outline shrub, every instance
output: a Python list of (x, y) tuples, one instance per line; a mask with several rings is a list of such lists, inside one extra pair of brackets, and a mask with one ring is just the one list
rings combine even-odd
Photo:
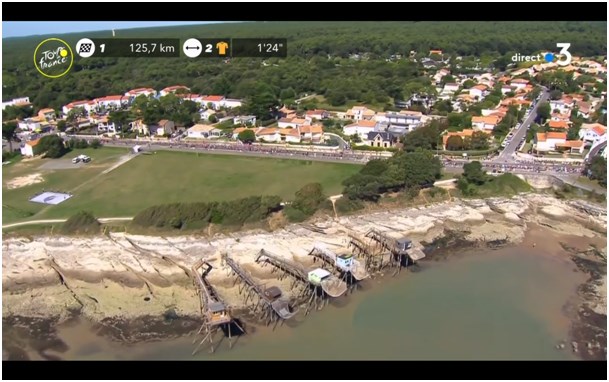
[(93, 139), (90, 144), (90, 147), (94, 149), (97, 149), (101, 147), (101, 141), (98, 139)]
[(291, 206), (287, 206), (283, 211), (284, 214), (288, 220), (288, 221), (293, 222), (301, 222), (307, 219), (307, 215), (306, 215), (301, 211)]
[(100, 229), (100, 224), (98, 220), (89, 212), (81, 211), (71, 216), (63, 225), (62, 228), (62, 233), (67, 234), (91, 234), (98, 233)]
[(357, 200), (353, 200), (346, 197), (341, 197), (343, 198), (338, 199), (335, 203), (336, 210), (339, 212), (346, 213), (359, 210), (363, 208), (364, 204), (361, 202)]

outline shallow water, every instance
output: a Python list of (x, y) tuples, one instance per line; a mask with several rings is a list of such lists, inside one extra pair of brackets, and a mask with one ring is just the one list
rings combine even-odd
[(558, 360), (575, 358), (567, 346), (560, 351), (554, 347), (561, 341), (566, 341), (570, 323), (563, 311), (563, 306), (585, 279), (583, 274), (574, 272), (574, 266), (566, 256), (542, 255), (535, 250), (526, 250), (520, 247), (487, 250), (456, 256), (445, 262), (427, 261), (418, 272), (403, 272), (395, 278), (368, 280), (360, 290), (306, 317), (297, 317), (297, 322), (278, 327), (274, 330), (258, 326), (255, 333), (240, 337), (230, 351), (226, 338), (213, 356), (203, 350), (193, 357), (193, 337), (132, 345), (125, 345), (97, 336), (86, 322), (67, 325), (59, 330), (60, 337), (69, 347), (68, 351), (54, 354), (64, 359), (357, 359), (493, 359)]

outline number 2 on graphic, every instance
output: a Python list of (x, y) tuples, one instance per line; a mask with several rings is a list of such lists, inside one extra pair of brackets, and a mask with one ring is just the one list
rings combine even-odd
[(212, 53), (212, 44), (208, 44), (207, 43), (205, 52), (208, 53)]
[(562, 48), (559, 53), (560, 54), (564, 56), (564, 58), (560, 60), (556, 61), (557, 64), (563, 66), (569, 65), (571, 62), (572, 58), (571, 53), (567, 50), (569, 49), (571, 44), (569, 43), (556, 43), (557, 47)]

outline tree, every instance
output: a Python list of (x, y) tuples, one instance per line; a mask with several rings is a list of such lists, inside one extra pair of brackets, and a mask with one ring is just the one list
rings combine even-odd
[(593, 157), (587, 166), (587, 172), (590, 179), (597, 180), (601, 186), (606, 187), (607, 185), (607, 163), (606, 159), (599, 155)]
[(563, 92), (558, 89), (555, 89), (550, 92), (550, 99), (553, 100), (557, 100), (561, 98), (563, 94)]
[(49, 135), (41, 138), (38, 144), (34, 148), (34, 154), (37, 155), (44, 154), (44, 157), (49, 158), (59, 158), (69, 151), (64, 144), (64, 142), (62, 138), (56, 135)]
[(489, 148), (489, 144), (488, 139), (489, 139), (489, 135), (481, 131), (474, 131), (469, 141), (470, 146), (469, 144), (471, 150), (485, 150)]
[(218, 120), (216, 116), (212, 114), (212, 115), (209, 116), (208, 121), (213, 124), (214, 123), (218, 122)]
[(307, 216), (311, 216), (318, 208), (321, 203), (326, 199), (323, 193), (323, 189), (320, 183), (309, 183), (303, 187), (295, 193), (295, 198), (291, 206), (296, 209), (300, 210), (304, 214)]
[(540, 118), (542, 125), (546, 120), (550, 118), (551, 114), (551, 107), (549, 102), (543, 102), (538, 106), (537, 110), (538, 116)]
[(441, 132), (448, 128), (448, 124), (447, 120), (432, 120), (432, 121), (424, 125), (405, 135), (403, 139), (404, 150), (410, 152), (421, 149), (426, 150), (436, 150), (440, 144)]
[(263, 83), (259, 83), (254, 94), (248, 98), (246, 100), (245, 104), (247, 112), (254, 115), (261, 120), (265, 120), (269, 118), (272, 109), (278, 106), (279, 103), (272, 89), (267, 85)]
[(109, 113), (108, 120), (113, 123), (118, 127), (118, 129), (122, 131), (123, 126), (127, 123), (128, 119), (128, 112), (124, 111), (115, 111)]
[(350, 136), (351, 141), (355, 143), (359, 143), (363, 140), (361, 138), (358, 134), (354, 134)]
[(94, 149), (97, 149), (101, 147), (101, 141), (98, 139), (93, 139), (90, 144), (90, 147)]
[(66, 130), (67, 125), (65, 120), (59, 120), (57, 123), (57, 129), (62, 132), (65, 132)]
[(20, 120), (31, 117), (33, 114), (33, 109), (29, 106), (13, 106), (9, 105), (4, 108), (2, 112), (2, 117), (3, 121)]
[(456, 151), (463, 150), (464, 148), (464, 144), (463, 139), (459, 136), (453, 135), (448, 138), (446, 144), (446, 149), (452, 151)]
[(12, 143), (17, 139), (16, 135), (17, 123), (14, 121), (10, 121), (2, 124), (2, 135), (3, 139), (7, 140), (9, 144), (9, 149), (12, 153), (13, 152), (13, 148)]
[(468, 163), (463, 166), (463, 177), (467, 182), (471, 184), (480, 185), (484, 184), (487, 180), (487, 176), (482, 168), (482, 164), (478, 161), (473, 161)]
[(251, 129), (245, 129), (238, 134), (238, 140), (246, 144), (250, 144), (256, 140), (255, 132)]

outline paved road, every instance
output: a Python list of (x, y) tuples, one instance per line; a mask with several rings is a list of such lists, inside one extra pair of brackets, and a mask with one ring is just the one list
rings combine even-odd
[[(8, 224), (2, 226), (3, 229), (16, 227), (21, 226), (34, 225), (43, 224), (47, 224), (62, 223), (68, 220), (66, 219), (43, 219), (41, 220), (34, 220)], [(111, 218), (99, 218), (98, 221), (102, 223), (107, 223), (117, 221), (131, 221), (134, 217), (115, 217)]]
[(544, 89), (541, 94), (541, 98), (537, 101), (536, 101), (535, 105), (528, 116), (521, 124), (521, 125), (515, 132), (513, 137), (511, 141), (501, 152), (495, 159), (494, 161), (501, 162), (515, 162), (513, 155), (517, 150), (520, 145), (520, 142), (523, 137), (526, 137), (527, 131), (529, 127), (535, 120), (537, 116), (537, 110), (540, 104), (546, 101), (549, 97), (549, 92)]

